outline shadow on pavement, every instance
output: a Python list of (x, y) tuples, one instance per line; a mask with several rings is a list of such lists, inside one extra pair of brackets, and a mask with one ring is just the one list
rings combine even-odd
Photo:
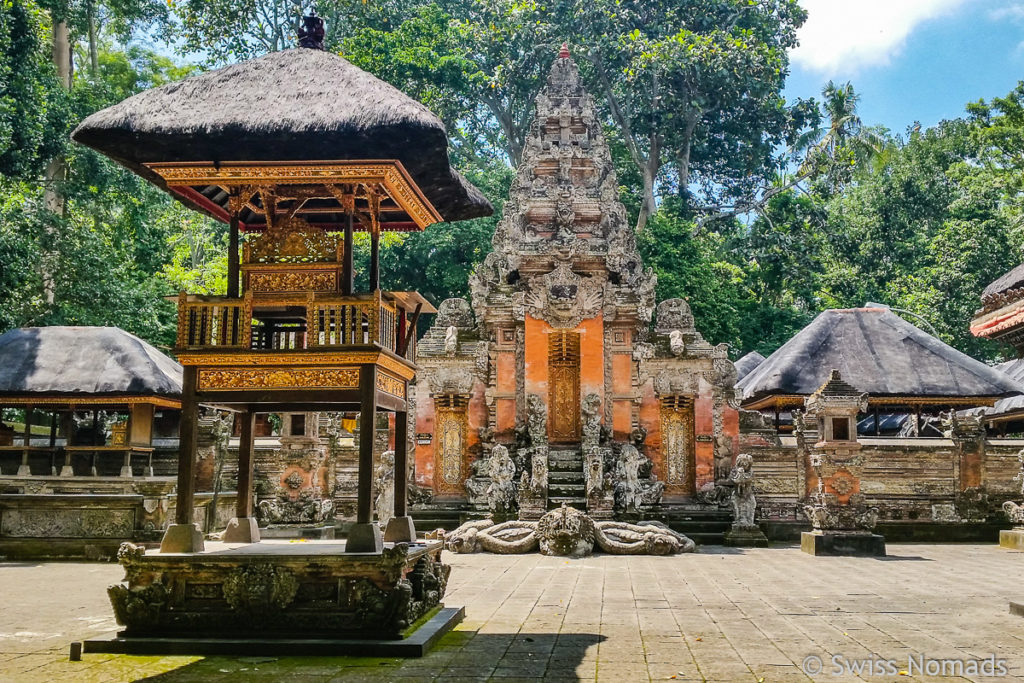
[(454, 631), (443, 637), (433, 651), (421, 658), (300, 657), (207, 657), (167, 672), (134, 680), (164, 683), (203, 680), (229, 681), (276, 680), (301, 681), (427, 681), (436, 679), (448, 682), (487, 680), (493, 676), (502, 678), (541, 679), (548, 681), (575, 681), (579, 679), (578, 668), (585, 677), (594, 678), (597, 659), (597, 645), (605, 640), (604, 636), (588, 633), (552, 633), (482, 634), (472, 631)]

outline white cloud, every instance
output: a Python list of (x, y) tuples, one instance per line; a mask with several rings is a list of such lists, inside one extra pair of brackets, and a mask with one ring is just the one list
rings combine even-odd
[(840, 73), (846, 75), (865, 67), (886, 65), (902, 48), (909, 34), (923, 22), (949, 13), (970, 0), (801, 0), (801, 4), (808, 12), (808, 19), (798, 32), (800, 44), (791, 54), (793, 62), (807, 69), (825, 74)]

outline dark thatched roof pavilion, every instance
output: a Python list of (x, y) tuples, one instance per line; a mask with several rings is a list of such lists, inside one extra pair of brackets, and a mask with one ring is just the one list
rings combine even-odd
[(737, 373), (737, 380), (741, 380), (759, 366), (766, 358), (756, 350), (748, 353), (739, 359), (734, 363)]
[[(447, 132), (442, 121), (419, 102), (334, 54), (317, 49), (297, 48), (273, 53), (143, 92), (86, 118), (71, 135), (74, 140), (99, 151), (167, 191), (169, 185), (146, 164), (156, 163), (291, 162), (366, 160), (366, 150), (373, 150), (375, 160), (397, 160), (443, 220), (452, 221), (490, 215), (494, 209), (484, 196), (449, 165)], [(228, 194), (218, 185), (201, 183), (184, 194), (178, 187), (174, 193), (190, 206), (227, 222)], [(343, 222), (342, 214), (314, 204), (306, 208), (316, 212), (316, 224), (332, 229)], [(414, 229), (407, 217), (396, 210), (381, 227), (391, 230)], [(241, 229), (262, 229), (260, 212), (249, 209), (240, 214)]]
[(957, 406), (990, 405), (1000, 398), (1020, 394), (1024, 389), (1008, 376), (960, 352), (914, 326), (886, 308), (833, 309), (823, 312), (736, 385), (742, 392), (744, 408), (754, 409), (802, 405), (803, 399), (826, 381), (833, 369), (840, 371), (844, 379), (860, 391), (868, 393), (871, 404), (943, 408)]
[(116, 327), (73, 327), (55, 326), (14, 329), (0, 335), (0, 404), (29, 403), (40, 405), (47, 403), (90, 403), (149, 397), (162, 404), (176, 407), (182, 390), (182, 366), (144, 341)]

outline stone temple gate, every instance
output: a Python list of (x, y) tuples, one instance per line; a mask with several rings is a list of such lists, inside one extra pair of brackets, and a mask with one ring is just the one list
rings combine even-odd
[(442, 303), (437, 319), (418, 347), (417, 362), (421, 369), (415, 389), (416, 484), (429, 490), (433, 503), (513, 513), (529, 519), (563, 503), (586, 510), (596, 518), (712, 500), (715, 481), (726, 477), (738, 445), (738, 415), (734, 387), (736, 372), (724, 345), (712, 346), (696, 330), (688, 303), (678, 298), (655, 303), (656, 276), (642, 264), (624, 206), (619, 202), (617, 178), (592, 98), (582, 86), (576, 65), (563, 47), (536, 102), (536, 114), (504, 213), (493, 237), (493, 249), (471, 280), (472, 302), (453, 298)]

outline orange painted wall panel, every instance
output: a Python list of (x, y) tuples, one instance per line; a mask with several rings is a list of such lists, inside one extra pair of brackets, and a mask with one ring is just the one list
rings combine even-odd
[(526, 315), (525, 320), (525, 348), (524, 352), (525, 360), (525, 390), (527, 394), (538, 394), (547, 402), (548, 382), (548, 333), (551, 328), (545, 321)]
[(495, 388), (498, 393), (506, 394), (513, 394), (516, 388), (515, 357), (515, 352), (511, 350), (509, 351), (501, 351), (496, 354), (495, 363)]
[[(423, 486), (432, 486), (434, 471), (434, 439), (426, 444), (420, 444), (417, 439), (415, 448), (416, 484)], [(434, 434), (434, 401), (428, 397), (424, 397), (416, 402), (417, 413), (415, 417), (416, 433)]]
[(516, 402), (514, 398), (500, 398), (495, 400), (496, 410), (496, 436), (498, 441), (508, 441), (513, 438), (516, 418)]
[(599, 315), (594, 318), (583, 321), (577, 329), (580, 333), (580, 383), (581, 399), (587, 395), (593, 393), (604, 399), (604, 336), (603, 315)]

